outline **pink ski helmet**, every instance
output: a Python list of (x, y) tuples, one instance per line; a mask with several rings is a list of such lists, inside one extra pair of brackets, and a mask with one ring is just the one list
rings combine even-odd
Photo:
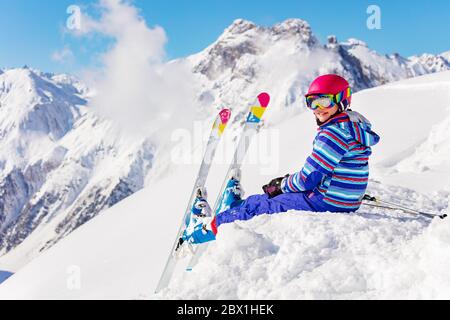
[(343, 110), (347, 109), (351, 105), (352, 92), (349, 84), (347, 80), (340, 76), (333, 74), (327, 74), (319, 77), (313, 81), (306, 95), (306, 97), (313, 95), (329, 94), (336, 96), (336, 103), (341, 103)]

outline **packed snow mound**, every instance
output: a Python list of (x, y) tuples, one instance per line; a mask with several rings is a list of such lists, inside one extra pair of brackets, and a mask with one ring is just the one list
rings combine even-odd
[(211, 245), (201, 261), (191, 274), (174, 280), (170, 288), (161, 294), (159, 298), (182, 299), (389, 299), (450, 299), (450, 278), (446, 269), (450, 262), (450, 221), (435, 221), (424, 231), (423, 222), (394, 218), (365, 217), (362, 209), (360, 214), (350, 215), (326, 213), (322, 214), (295, 212), (274, 216), (262, 216), (246, 223), (227, 225), (221, 228), (217, 242)]
[[(431, 220), (418, 218), (399, 212), (363, 206), (355, 214), (299, 212), (293, 211), (284, 214), (259, 216), (252, 220), (221, 226), (217, 241), (211, 244), (199, 263), (192, 272), (182, 274), (173, 280), (169, 288), (155, 296), (150, 291), (145, 297), (156, 299), (375, 299), (448, 299), (450, 295), (450, 278), (446, 270), (450, 262), (450, 220)], [(429, 197), (406, 188), (383, 185), (371, 180), (368, 193), (402, 205), (443, 213), (448, 211), (450, 192), (436, 193)]]

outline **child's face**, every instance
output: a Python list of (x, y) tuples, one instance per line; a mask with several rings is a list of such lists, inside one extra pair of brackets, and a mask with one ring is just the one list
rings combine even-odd
[(327, 109), (323, 109), (317, 108), (319, 109), (314, 110), (314, 115), (322, 122), (326, 122), (330, 117), (336, 113), (338, 109), (338, 105), (336, 105), (332, 108)]

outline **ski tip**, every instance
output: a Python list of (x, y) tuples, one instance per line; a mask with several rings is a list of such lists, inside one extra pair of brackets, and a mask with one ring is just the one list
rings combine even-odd
[(271, 99), (269, 94), (264, 92), (265, 93), (261, 93), (258, 97), (259, 102), (262, 107), (266, 108), (269, 104)]
[(231, 110), (226, 108), (223, 109), (219, 112), (221, 113), (219, 113), (222, 124), (226, 124), (229, 120), (231, 117)]

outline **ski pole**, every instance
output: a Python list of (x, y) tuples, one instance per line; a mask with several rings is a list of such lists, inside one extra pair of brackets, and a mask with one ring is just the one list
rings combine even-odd
[(400, 210), (399, 208), (395, 208), (390, 206), (378, 204), (372, 203), (363, 203), (363, 205), (373, 207), (386, 209), (391, 210)]
[[(419, 215), (432, 219), (436, 217), (443, 219), (447, 217), (447, 214), (438, 214), (422, 212), (411, 208), (404, 207), (404, 206), (385, 201), (372, 196), (366, 194), (363, 199), (364, 200), (377, 203), (379, 207), (383, 207), (387, 209), (393, 209), (393, 210), (397, 209), (410, 214)], [(384, 204), (388, 206), (380, 206)]]
[[(405, 213), (415, 215), (415, 216), (420, 215), (420, 214), (414, 211), (402, 209), (402, 208), (385, 205), (377, 203), (363, 203), (363, 205), (371, 207), (387, 209), (388, 210), (401, 211)], [(430, 215), (425, 213), (425, 216), (428, 218), (432, 219), (436, 216), (434, 215), (428, 216)]]
[[(372, 201), (378, 204), (379, 207), (383, 207), (388, 209), (399, 210), (403, 211), (403, 212), (416, 215), (420, 215), (432, 219), (436, 217), (443, 219), (448, 216), (446, 214), (442, 214), (442, 215), (430, 213), (423, 212), (410, 208), (409, 208), (396, 204), (382, 200), (366, 195), (364, 198), (365, 200)], [(386, 206), (380, 206), (384, 204)]]
[[(379, 203), (363, 203), (363, 205), (373, 207), (381, 208), (391, 210), (398, 210), (408, 214), (411, 214), (417, 216), (417, 215), (421, 215), (426, 217), (432, 219), (438, 215), (423, 213), (419, 213), (415, 211), (398, 207), (396, 205), (395, 207), (381, 204)], [(442, 219), (445, 217), (441, 217)]]

